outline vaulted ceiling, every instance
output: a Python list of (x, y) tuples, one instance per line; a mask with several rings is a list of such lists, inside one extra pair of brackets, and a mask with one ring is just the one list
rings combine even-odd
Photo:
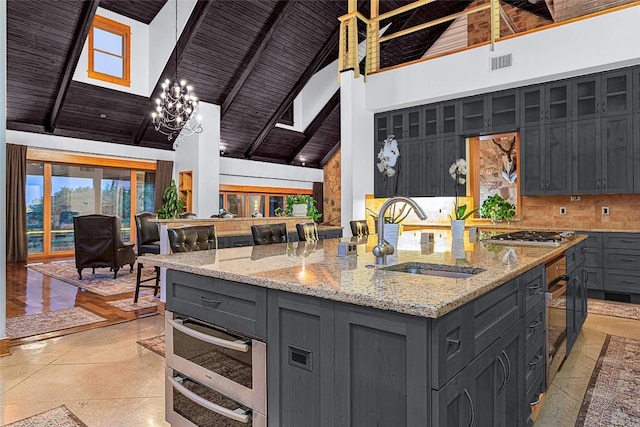
[[(308, 166), (321, 166), (340, 144), (340, 111), (339, 92), (335, 93), (303, 133), (282, 129), (275, 125), (313, 74), (338, 56), (338, 17), (347, 12), (347, 0), (198, 0), (178, 43), (179, 74), (193, 84), (201, 100), (221, 106), (221, 138), (227, 156), (281, 163), (299, 164), (302, 157)], [(7, 0), (7, 56), (7, 129), (19, 130), (163, 149), (173, 149), (165, 136), (155, 131), (149, 121), (152, 102), (159, 90), (158, 85), (149, 98), (71, 80), (92, 19), (98, 6), (148, 24), (165, 4), (167, 0)], [(411, 36), (393, 40), (382, 46), (385, 52), (383, 66), (420, 58), (449, 25), (443, 24)], [(437, 1), (397, 17), (389, 31), (396, 31), (463, 10), (470, 1)], [(399, 0), (381, 0), (380, 11), (389, 10), (411, 2)], [(527, 0), (511, 0), (506, 3), (529, 8), (543, 6)], [(167, 61), (161, 80), (174, 74), (174, 61)], [(368, 1), (360, 1), (366, 10)]]

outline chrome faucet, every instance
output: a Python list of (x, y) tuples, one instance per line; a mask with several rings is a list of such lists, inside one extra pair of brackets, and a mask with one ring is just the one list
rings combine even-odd
[(393, 204), (400, 202), (408, 203), (414, 210), (417, 216), (422, 220), (427, 219), (426, 215), (422, 209), (413, 199), (402, 196), (397, 196), (389, 199), (382, 205), (378, 217), (377, 234), (378, 232), (378, 244), (372, 250), (373, 255), (376, 256), (376, 264), (386, 264), (386, 256), (394, 253), (394, 248), (384, 240), (384, 216), (387, 209)]

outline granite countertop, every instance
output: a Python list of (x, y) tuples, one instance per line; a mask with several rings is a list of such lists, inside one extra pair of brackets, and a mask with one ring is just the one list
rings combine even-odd
[[(486, 220), (476, 220), (468, 219), (465, 224), (467, 228), (471, 227), (475, 227), (480, 230), (491, 230), (508, 232), (509, 231), (527, 230), (540, 231), (565, 231), (588, 232), (615, 232), (640, 233), (640, 227), (636, 228), (629, 228), (626, 223), (624, 229), (617, 225), (613, 225), (609, 227), (568, 227), (560, 226), (538, 225), (533, 224), (529, 221), (522, 221), (518, 220), (507, 223), (501, 222), (494, 224)], [(450, 228), (450, 222), (410, 222), (402, 222), (402, 226), (412, 230), (426, 228)]]
[[(449, 229), (431, 229), (435, 243), (420, 245), (421, 232), (408, 231), (401, 234), (398, 253), (388, 257), (387, 266), (407, 262), (442, 264), (449, 266), (480, 268), (486, 270), (468, 278), (460, 279), (386, 271), (375, 266), (375, 258), (370, 251), (377, 242), (376, 236), (361, 238), (325, 239), (314, 243), (302, 242), (161, 255), (145, 256), (144, 263), (181, 271), (349, 303), (425, 317), (437, 318), (472, 300), (530, 269), (561, 255), (566, 249), (587, 238), (583, 235), (559, 246), (511, 246), (470, 240), (467, 231), (462, 249), (458, 243), (453, 249)], [(340, 241), (357, 243), (357, 256), (337, 257), (338, 245)], [(457, 258), (452, 257), (452, 249)]]

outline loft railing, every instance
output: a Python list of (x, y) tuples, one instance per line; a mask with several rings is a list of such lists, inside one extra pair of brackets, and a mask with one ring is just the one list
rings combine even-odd
[[(577, 20), (600, 13), (640, 4), (640, 0), (610, 0), (606, 2), (599, 0), (582, 0), (578, 2), (554, 2), (548, 8), (549, 17), (540, 16), (520, 9), (500, 0), (483, 0), (475, 1), (465, 10), (422, 23), (388, 33), (394, 20), (406, 19), (407, 15), (438, 0), (418, 0), (393, 10), (379, 13), (380, 0), (369, 0), (369, 15), (368, 19), (359, 9), (357, 0), (348, 0), (349, 12), (339, 18), (340, 27), (339, 71), (354, 70), (354, 77), (359, 77), (363, 72), (365, 75), (407, 63), (401, 61), (396, 63), (385, 54), (383, 44), (438, 26), (449, 23), (448, 29), (453, 28), (455, 22), (459, 26), (447, 36), (448, 40), (436, 49), (427, 50), (419, 58), (406, 61), (426, 60), (430, 58), (484, 44), (488, 44), (493, 51), (498, 39), (522, 34), (529, 31)], [(471, 28), (481, 28), (482, 31), (471, 32)], [(486, 33), (487, 27), (489, 31), (488, 37)]]

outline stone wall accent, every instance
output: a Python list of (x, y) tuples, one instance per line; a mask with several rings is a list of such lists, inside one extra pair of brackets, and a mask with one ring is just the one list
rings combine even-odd
[(323, 224), (341, 226), (341, 152), (339, 149), (330, 160), (325, 164), (324, 169), (323, 208)]

